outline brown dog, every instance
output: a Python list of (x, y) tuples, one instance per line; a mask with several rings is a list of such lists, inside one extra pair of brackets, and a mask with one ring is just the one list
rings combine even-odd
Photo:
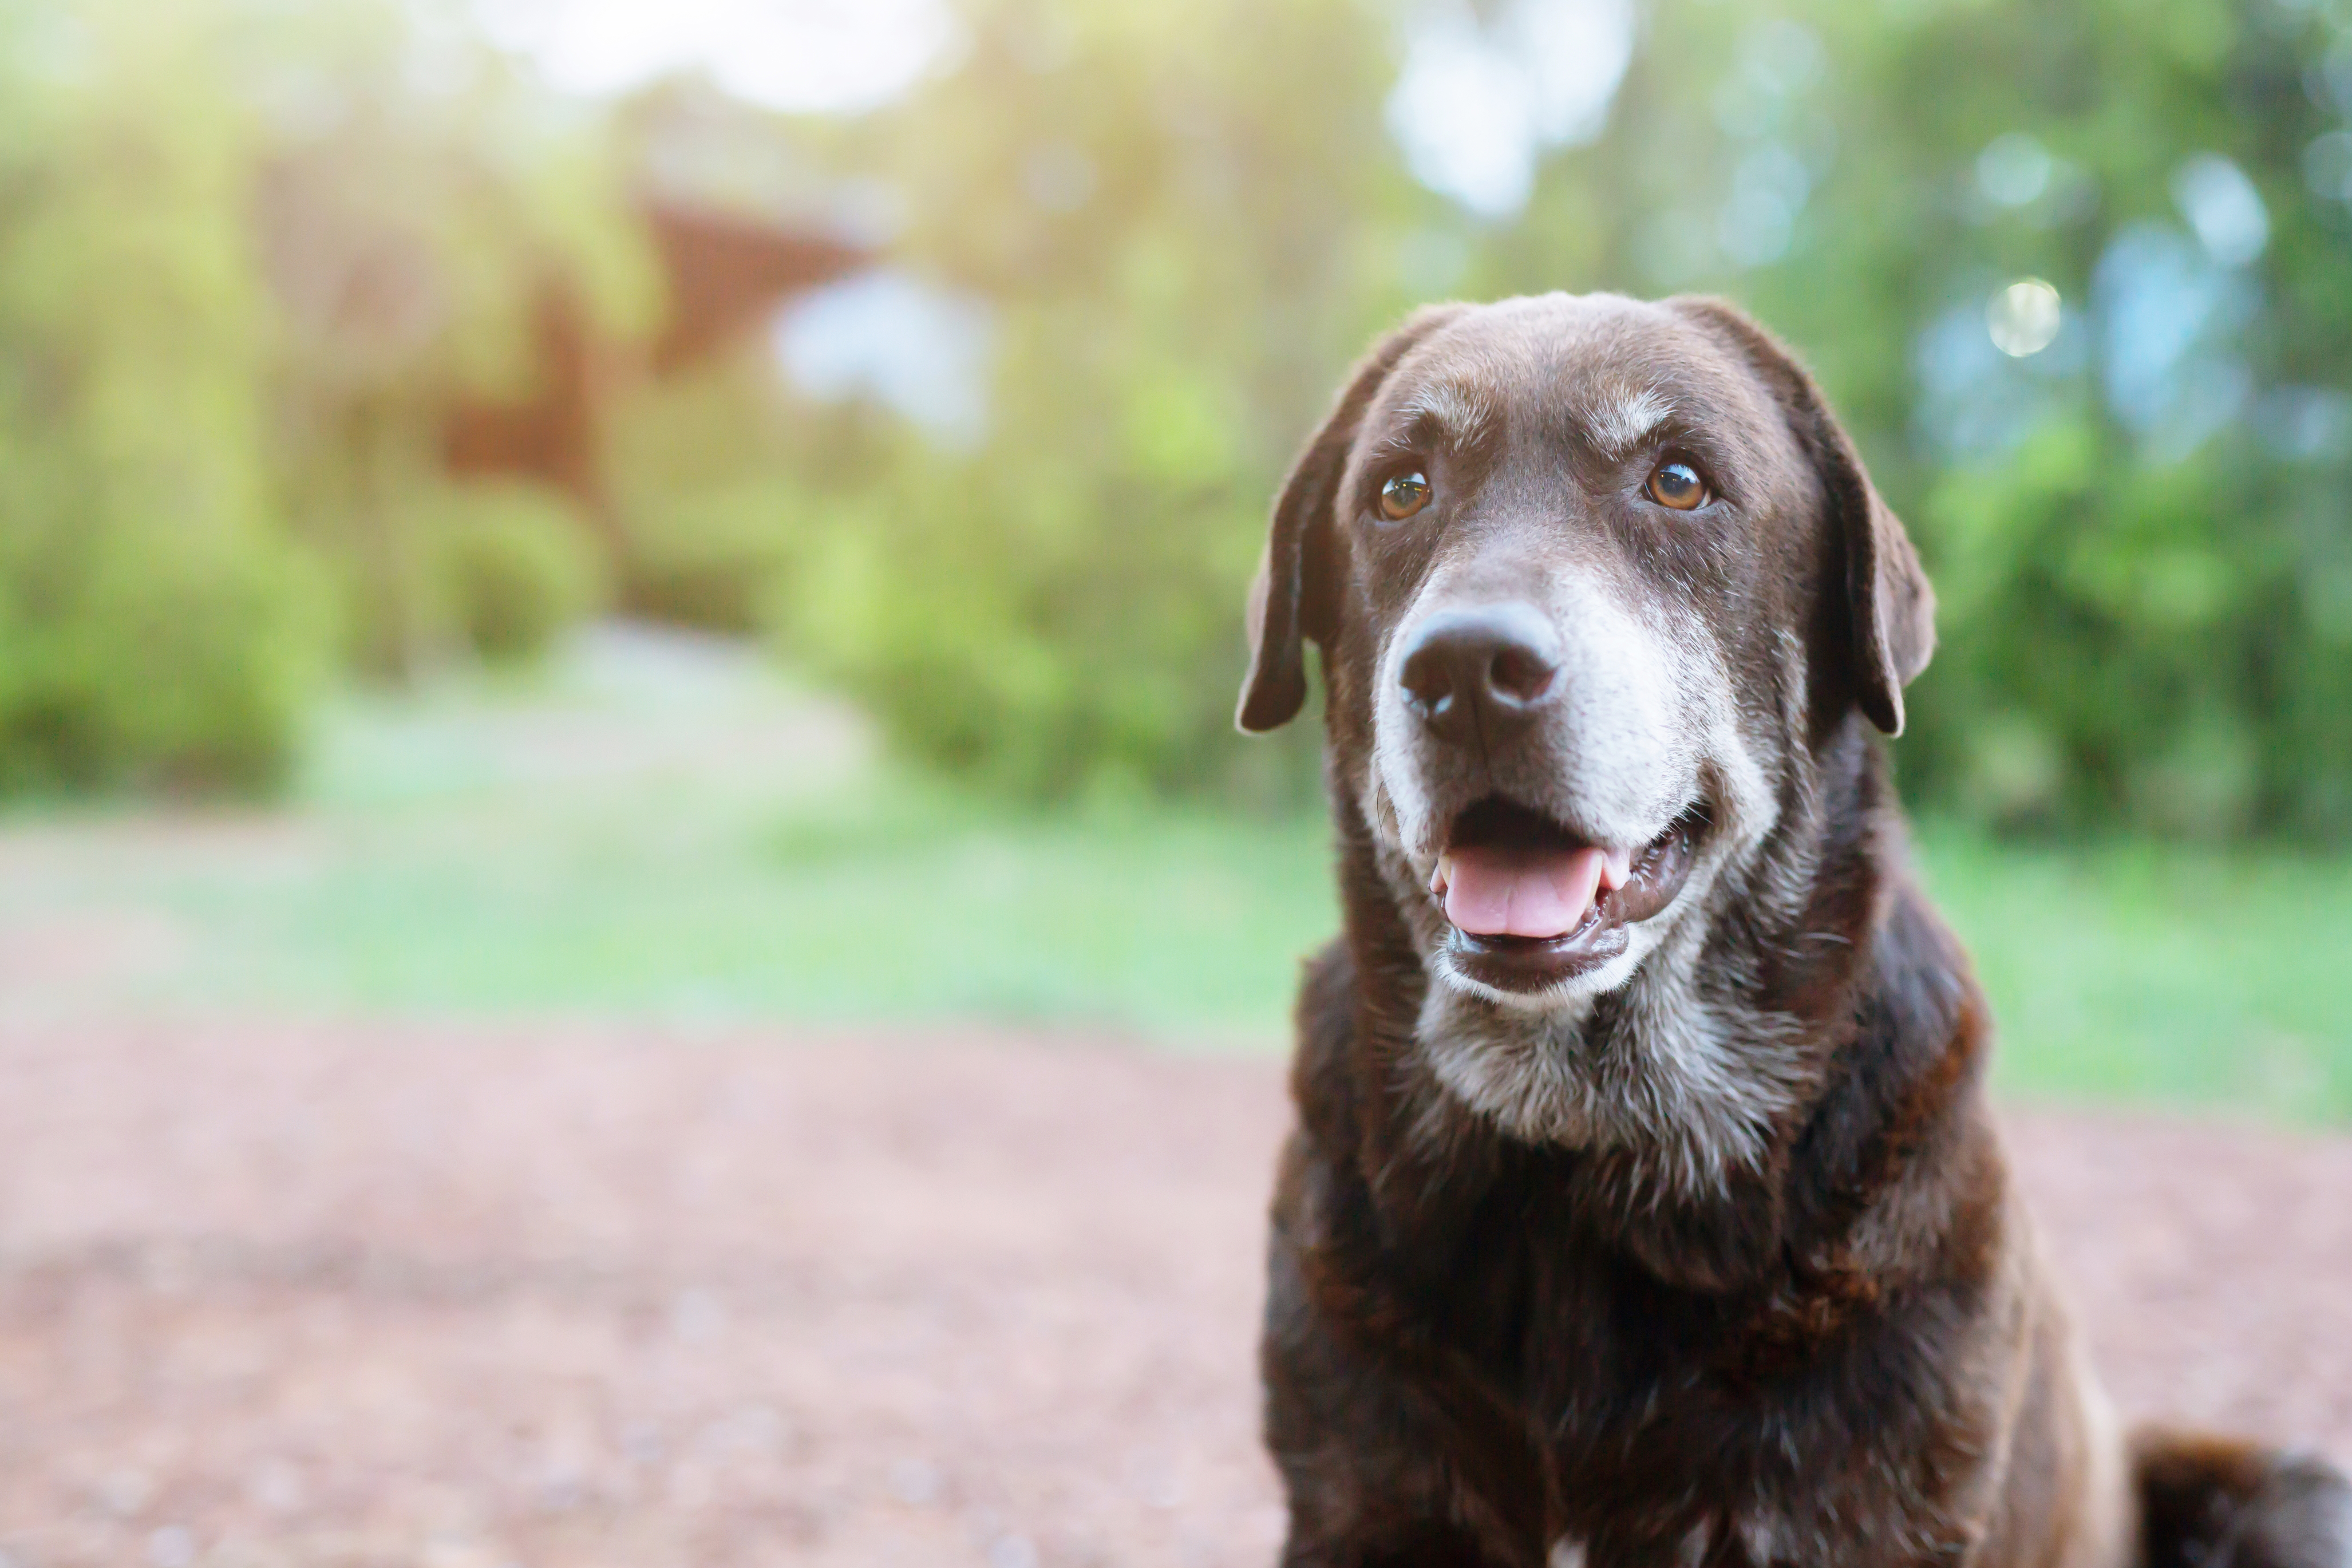
[(1294, 1132), (1276, 1194), (1265, 1358), (1267, 1437), (1288, 1487), (1291, 1565), (1980, 1564), (1988, 1568), (2347, 1568), (2352, 1493), (2326, 1464), (2219, 1441), (2116, 1433), (2037, 1254), (1982, 1097), (1990, 1025), (1963, 952), (1908, 879), (1882, 746), (1933, 646), (1933, 597), (1910, 544), (1803, 370), (1766, 333), (1721, 302), (1553, 296), (1422, 311), (1361, 363), (1284, 487), (1252, 607), (1253, 658), (1239, 722), (1263, 731), (1294, 717), (1308, 691), (1302, 638), (1320, 646), (1346, 934), (1313, 963), (1300, 1006)]

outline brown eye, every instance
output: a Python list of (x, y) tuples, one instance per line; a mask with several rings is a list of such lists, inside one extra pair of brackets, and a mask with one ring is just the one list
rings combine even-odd
[(1686, 462), (1670, 461), (1660, 466), (1651, 476), (1645, 487), (1647, 496), (1660, 505), (1676, 510), (1691, 510), (1704, 505), (1710, 498), (1707, 487), (1696, 469)]
[(1396, 475), (1387, 480), (1380, 493), (1379, 509), (1382, 516), (1391, 521), (1403, 520), (1422, 511), (1433, 497), (1434, 491), (1423, 473), (1416, 470)]

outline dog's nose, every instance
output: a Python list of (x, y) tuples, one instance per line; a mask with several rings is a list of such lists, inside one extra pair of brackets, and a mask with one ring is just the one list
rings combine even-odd
[(1549, 619), (1525, 602), (1505, 602), (1438, 612), (1416, 627), (1401, 665), (1400, 681), (1409, 705), (1435, 734), (1457, 743), (1481, 734), (1489, 745), (1507, 737), (1559, 694), (1561, 657), (1559, 637)]

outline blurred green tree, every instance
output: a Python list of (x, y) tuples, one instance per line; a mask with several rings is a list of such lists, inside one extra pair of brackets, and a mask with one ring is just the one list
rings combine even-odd
[[(2352, 829), (2352, 647), (2342, 608), (2352, 549), (2352, 12), (2294, 0), (1869, 5), (1818, 0), (1765, 7), (1660, 0), (1604, 138), (1550, 168), (1526, 221), (1492, 248), (1496, 287), (1533, 287), (1553, 277), (1529, 237), (1582, 229), (1598, 279), (1646, 293), (1696, 287), (1734, 293), (1800, 347), (1820, 372), (1940, 583), (1942, 645), (1899, 752), (1914, 798), (2003, 823), (2137, 826), (2189, 835)], [(2063, 301), (2054, 337), (1999, 342), (2008, 287), (2044, 279)]]
[[(297, 5), (225, 0), (240, 24), (233, 76), (259, 111), (267, 136), (257, 151), (254, 220), (275, 310), (277, 400), (283, 424), (277, 456), (296, 525), (337, 567), (352, 656), (363, 671), (403, 679), (463, 640), (435, 530), (443, 516), (441, 427), (455, 395), (530, 394), (557, 302), (591, 353), (612, 355), (648, 331), (663, 305), (650, 251), (627, 199), (604, 114), (534, 89), (476, 36), (457, 6), (366, 0)], [(553, 602), (569, 599), (573, 574), (541, 584)]]
[[(802, 502), (814, 552), (783, 618), (787, 638), (864, 694), (918, 754), (1034, 793), (1129, 778), (1164, 787), (1232, 786), (1254, 760), (1223, 733), (1240, 595), (1270, 486), (1337, 373), (1370, 332), (1422, 298), (1565, 289), (1728, 292), (1791, 340), (1817, 368), (1944, 584), (1943, 644), (1900, 752), (1915, 799), (2008, 824), (2133, 825), (2181, 833), (2352, 829), (2351, 403), (2344, 385), (2352, 314), (2352, 18), (2322, 0), (1653, 0), (1632, 14), (1630, 62), (1603, 118), (1535, 145), (1531, 191), (1449, 203), (1409, 181), (1383, 117), (1481, 108), (1397, 101), (1428, 89), (1409, 51), (1432, 19), (1508, 58), (1546, 5), (1609, 33), (1609, 0), (1215, 5), (1173, 12), (1073, 0), (971, 0), (960, 67), (837, 144), (842, 167), (889, 179), (907, 205), (906, 265), (993, 304), (997, 343), (987, 436), (978, 446), (873, 439), (853, 478)], [(2055, 338), (2038, 346), (1990, 319), (2002, 290), (2030, 277), (2056, 286)]]
[(68, 9), (17, 2), (0, 6), (0, 784), (49, 788), (134, 782), (178, 787), (259, 787), (285, 767), (294, 726), (320, 670), (320, 628), (310, 572), (276, 526), (262, 380), (268, 308), (251, 259), (245, 209), (256, 129), (220, 76), (185, 68), (218, 19), (178, 0), (100, 0)]
[[(663, 383), (606, 366), (610, 514), (593, 519), (642, 609), (775, 636), (873, 709), (908, 753), (1032, 797), (1159, 788), (1292, 800), (1313, 775), (1308, 744), (1244, 745), (1227, 731), (1242, 595), (1271, 488), (1351, 355), (1420, 300), (1559, 288), (1727, 291), (1790, 339), (1818, 369), (1940, 581), (1944, 641), (1899, 753), (1915, 799), (2004, 824), (2131, 825), (2183, 833), (2352, 831), (2352, 12), (2328, 0), (1210, 0), (1182, 8), (1089, 0), (961, 0), (961, 48), (898, 102), (849, 120), (766, 115), (675, 81), (615, 111), (551, 97), (480, 41), (462, 0), (0, 0), (0, 782), (263, 782), (281, 764), (334, 626), (362, 668), (398, 674), (467, 637), (578, 606), (586, 572), (536, 502), (453, 548), (447, 519), (504, 513), (499, 496), (450, 497), (435, 441), (448, 397), (526, 391), (551, 297), (567, 297), (603, 342), (641, 337), (661, 306), (632, 195), (688, 163), (768, 218), (837, 197), (899, 217), (886, 270), (833, 295), (832, 348), (897, 335), (955, 346), (976, 383), (958, 393), (825, 367), (795, 394), (774, 373), (796, 324)], [(1431, 153), (1432, 128), (1475, 121), (1498, 137), (1477, 169)]]
[[(509, 387), (530, 374), (534, 311), (560, 286), (615, 339), (649, 322), (660, 301), (596, 113), (526, 89), (454, 11), (387, 0), (0, 0), (0, 788), (266, 788), (283, 773), (341, 628), (364, 668), (402, 673), (436, 647), (462, 642), (491, 576), (506, 605), (576, 614), (593, 573), (551, 541), (543, 505), (453, 504), (436, 466), (437, 416), (456, 390)], [(475, 519), (481, 538), (446, 539), (450, 517)]]
[(1393, 73), (1386, 29), (1355, 0), (1213, 0), (1189, 7), (1004, 4), (967, 8), (970, 46), (959, 69), (842, 142), (835, 156), (897, 188), (908, 217), (898, 256), (921, 277), (986, 301), (994, 312), (986, 436), (975, 444), (868, 431), (857, 480), (812, 502), (811, 555), (782, 616), (788, 644), (849, 683), (919, 755), (1024, 793), (1207, 787), (1292, 797), (1308, 773), (1304, 747), (1247, 750), (1229, 742), (1241, 589), (1259, 547), (1265, 498), (1341, 365), (1414, 291), (1395, 271), (1414, 214), (1439, 205), (1404, 177), (1381, 123), (1381, 99)]

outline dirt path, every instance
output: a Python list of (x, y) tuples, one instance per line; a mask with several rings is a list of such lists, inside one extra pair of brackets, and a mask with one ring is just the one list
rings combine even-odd
[[(992, 1037), (680, 1039), (607, 1031), (47, 1025), (0, 1027), (0, 1551), (9, 1564), (508, 1564), (1204, 1565), (1269, 1562), (1280, 1519), (1255, 1436), (1250, 1346), (1264, 1194), (1283, 1115), (1276, 1066)], [(2121, 1404), (2352, 1447), (2352, 1142), (2286, 1142), (2220, 1128), (2038, 1114), (2014, 1123), (2028, 1183), (2082, 1300)]]

